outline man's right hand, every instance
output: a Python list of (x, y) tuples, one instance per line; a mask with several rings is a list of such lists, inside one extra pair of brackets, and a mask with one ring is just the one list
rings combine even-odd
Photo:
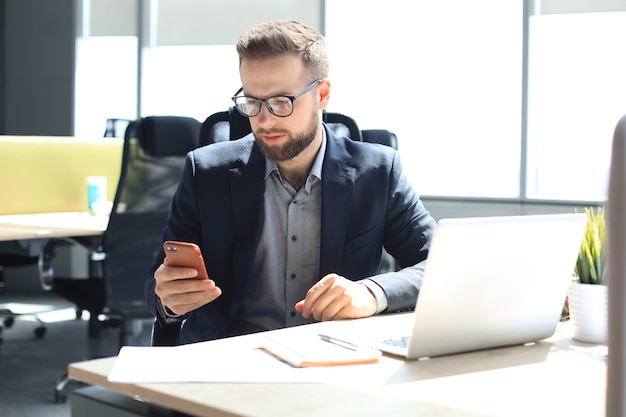
[(156, 282), (155, 291), (156, 295), (160, 298), (162, 305), (177, 315), (183, 315), (213, 301), (219, 297), (222, 293), (221, 289), (215, 285), (214, 281), (210, 279), (199, 279), (195, 278), (198, 272), (195, 268), (169, 266), (166, 258), (155, 272), (154, 277)]

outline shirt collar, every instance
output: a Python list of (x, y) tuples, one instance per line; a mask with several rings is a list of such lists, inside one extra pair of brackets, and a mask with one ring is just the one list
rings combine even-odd
[[(313, 164), (305, 185), (305, 189), (308, 193), (310, 190), (312, 178), (313, 176), (321, 181), (322, 175), (322, 169), (326, 147), (326, 132), (324, 127), (322, 125), (322, 143)], [(265, 180), (273, 172), (275, 171), (279, 178), (283, 181), (275, 161), (266, 158)]]

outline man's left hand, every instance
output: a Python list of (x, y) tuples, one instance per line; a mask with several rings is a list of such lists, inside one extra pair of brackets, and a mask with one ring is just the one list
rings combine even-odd
[(305, 299), (300, 301), (295, 305), (296, 311), (300, 311), (304, 319), (312, 316), (319, 321), (367, 317), (374, 315), (377, 310), (377, 302), (375, 297), (365, 285), (360, 283), (349, 280), (336, 274), (329, 274), (324, 277), (308, 290)]

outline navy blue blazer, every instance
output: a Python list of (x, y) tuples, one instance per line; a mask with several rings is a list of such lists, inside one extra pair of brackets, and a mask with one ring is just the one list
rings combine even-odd
[[(369, 277), (382, 287), (388, 298), (388, 311), (396, 311), (414, 307), (423, 274), (421, 267), (406, 268), (425, 261), (435, 224), (402, 171), (399, 155), (394, 149), (382, 145), (359, 142), (337, 136), (326, 126), (327, 146), (322, 171), (322, 192), (320, 278), (329, 273), (336, 273), (354, 281)], [(212, 144), (192, 151), (187, 156), (182, 178), (173, 199), (170, 213), (163, 234), (163, 240), (195, 241), (200, 247), (210, 276), (222, 290), (222, 295), (214, 301), (188, 314), (179, 339), (183, 343), (207, 340), (238, 334), (237, 328), (246, 288), (254, 277), (253, 267), (263, 219), (265, 159), (251, 134), (239, 140)], [(156, 303), (154, 272), (166, 256), (161, 248), (151, 269), (146, 288), (147, 304), (158, 319), (163, 320), (157, 312)], [(377, 275), (383, 246), (400, 264), (402, 271)]]

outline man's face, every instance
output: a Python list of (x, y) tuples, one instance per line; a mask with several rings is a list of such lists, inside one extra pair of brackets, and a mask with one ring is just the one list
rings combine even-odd
[[(271, 113), (263, 102), (260, 114), (249, 119), (256, 141), (266, 158), (279, 162), (292, 160), (302, 153), (318, 136), (320, 127), (319, 114), (320, 107), (317, 92), (317, 85), (308, 92), (297, 98), (293, 104), (293, 113), (287, 117), (278, 117)], [(294, 96), (305, 88), (312, 82), (306, 74), (304, 66), (299, 57), (292, 55), (286, 55), (277, 58), (249, 61), (244, 60), (240, 67), (240, 72), (245, 95), (261, 99), (279, 95)]]

